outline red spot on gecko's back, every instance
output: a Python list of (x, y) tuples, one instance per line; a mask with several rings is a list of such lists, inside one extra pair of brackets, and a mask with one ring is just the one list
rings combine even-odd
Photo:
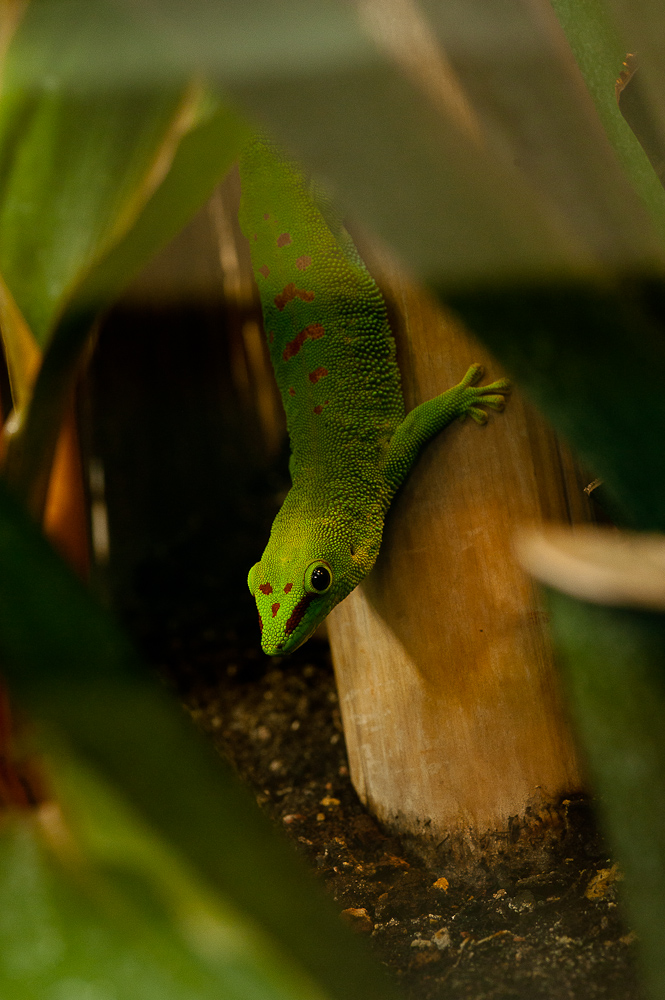
[(320, 380), (328, 375), (328, 370), (324, 367), (319, 367), (308, 375), (309, 380), (312, 384), (316, 384)]
[(305, 328), (291, 341), (287, 343), (283, 353), (283, 360), (287, 361), (292, 357), (298, 354), (304, 343), (309, 339), (315, 340), (324, 336), (325, 330), (321, 324), (315, 323)]
[(274, 299), (275, 305), (279, 311), (283, 311), (286, 305), (294, 299), (299, 298), (304, 302), (312, 302), (315, 296), (314, 292), (297, 288), (294, 283), (289, 283), (284, 288)]
[(259, 585), (259, 590), (266, 596), (272, 593), (273, 589), (269, 582)]
[(277, 246), (281, 248), (282, 247), (291, 244), (291, 239), (290, 235), (288, 232), (279, 235), (277, 239)]
[(294, 397), (296, 394), (295, 390), (293, 387), (289, 387), (289, 389), (288, 391), (290, 396)]
[(268, 220), (270, 217), (270, 213), (265, 212), (263, 218), (265, 219), (263, 220)]
[(269, 276), (270, 272), (269, 268), (265, 264), (260, 268), (258, 269), (261, 274), (266, 278)]
[(292, 581), (284, 585), (284, 593), (288, 594), (291, 590), (293, 586), (293, 585)]
[(320, 415), (322, 412), (324, 407), (328, 405), (329, 404), (329, 400), (325, 400), (323, 404), (320, 404), (314, 407), (314, 411), (313, 411), (316, 415)]
[(307, 267), (311, 265), (312, 261), (311, 256), (303, 255), (296, 260), (296, 266), (300, 271), (304, 271)]
[(280, 604), (278, 603), (274, 603), (271, 608), (272, 612), (272, 617), (274, 618), (277, 614), (279, 610), (280, 606)]

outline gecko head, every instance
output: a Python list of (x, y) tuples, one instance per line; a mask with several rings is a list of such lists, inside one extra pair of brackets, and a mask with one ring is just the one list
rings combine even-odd
[(261, 644), (265, 654), (278, 656), (290, 654), (307, 640), (336, 604), (352, 590), (364, 574), (353, 557), (351, 546), (326, 537), (320, 530), (312, 533), (312, 538), (300, 537), (296, 547), (281, 545), (274, 532), (260, 562), (253, 566), (248, 575), (248, 587), (256, 601), (261, 629)]

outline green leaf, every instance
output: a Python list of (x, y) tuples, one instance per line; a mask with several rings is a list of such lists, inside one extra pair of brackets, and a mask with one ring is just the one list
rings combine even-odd
[(237, 909), (198, 882), (187, 864), (146, 828), (108, 788), (60, 748), (50, 775), (59, 801), (41, 807), (34, 817), (20, 816), (5, 824), (0, 837), (0, 991), (14, 1000), (85, 996), (132, 1000), (138, 996), (174, 1000), (249, 1000), (324, 1000), (324, 994), (275, 948)]
[[(378, 49), (353, 60), (322, 60), (321, 70), (295, 58), (290, 71), (250, 64), (244, 78), (229, 74), (224, 80), (229, 90), (274, 132), (274, 136), (330, 184), (345, 206), (394, 248), (419, 276), (441, 288), (537, 282), (592, 275), (622, 267), (656, 270), (665, 264), (665, 198), (641, 149), (631, 140), (652, 185), (648, 206), (627, 178), (582, 84), (555, 19), (513, 0), (498, 4), (483, 0), (478, 5), (426, 3), (421, 15), (413, 4), (392, 3), (375, 31)], [(479, 140), (475, 140), (446, 106), (446, 56), (475, 112)], [(320, 46), (324, 22), (308, 17), (313, 47)], [(351, 32), (351, 10), (342, 4), (338, 15)], [(258, 18), (263, 17), (264, 5), (254, 0)]]
[(473, 331), (504, 364), (557, 431), (567, 439), (589, 472), (589, 478), (602, 477), (615, 509), (630, 526), (645, 530), (665, 530), (665, 461), (659, 443), (665, 435), (665, 408), (661, 399), (665, 382), (665, 342), (662, 326), (665, 285), (658, 280), (616, 279), (612, 283), (567, 283), (469, 292), (445, 296)]
[[(116, 78), (114, 88), (87, 90), (75, 76), (82, 65), (95, 66), (109, 57), (107, 33), (147, 56), (159, 47), (156, 33), (137, 29), (133, 15), (107, 0), (91, 0), (83, 6), (56, 0), (32, 0), (8, 50), (4, 68), (0, 118), (0, 312), (13, 392), (23, 423), (11, 443), (6, 475), (36, 515), (43, 506), (51, 459), (62, 414), (95, 318), (153, 253), (171, 239), (207, 197), (233, 161), (250, 131), (238, 114), (184, 73), (144, 81), (140, 89)], [(48, 34), (55, 15), (61, 16), (55, 36)], [(35, 384), (41, 352), (47, 353)]]
[(342, 925), (332, 905), (283, 839), (277, 836), (244, 789), (194, 732), (191, 724), (145, 671), (128, 643), (77, 580), (66, 569), (4, 489), (0, 487), (0, 658), (11, 689), (33, 716), (47, 721), (64, 733), (76, 752), (111, 786), (117, 789), (136, 815), (186, 860), (197, 877), (259, 927), (291, 962), (296, 964), (335, 1000), (389, 1000), (396, 993), (367, 956), (361, 942)]
[(604, 825), (626, 877), (623, 888), (629, 909), (629, 917), (639, 939), (639, 954), (646, 971), (650, 997), (656, 1000), (665, 996), (665, 949), (662, 932), (665, 921), (665, 742), (663, 724), (665, 708), (665, 619), (662, 615), (583, 603), (552, 590), (549, 594), (554, 638), (562, 667), (571, 710), (599, 798)]
[[(662, 186), (639, 142), (620, 111), (615, 91), (616, 83), (623, 68), (623, 63), (634, 42), (628, 18), (625, 36), (620, 32), (612, 15), (612, 4), (598, 0), (588, 0), (583, 4), (570, 0), (552, 0), (552, 5), (565, 33), (608, 137), (631, 184), (645, 206), (661, 236), (665, 241), (665, 199)], [(652, 24), (651, 33), (657, 33)]]

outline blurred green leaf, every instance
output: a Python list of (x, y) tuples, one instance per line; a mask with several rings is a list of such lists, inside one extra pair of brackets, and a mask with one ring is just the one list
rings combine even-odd
[(624, 61), (634, 42), (629, 23), (625, 25), (626, 33), (622, 35), (612, 15), (612, 4), (606, 0), (588, 0), (583, 5), (570, 0), (550, 0), (565, 33), (607, 135), (615, 150), (623, 168), (662, 236), (665, 237), (665, 201), (662, 186), (637, 138), (620, 112), (615, 90)]
[(66, 734), (74, 749), (109, 785), (118, 789), (129, 806), (186, 860), (197, 877), (267, 934), (291, 963), (296, 963), (334, 1000), (389, 1000), (396, 993), (364, 951), (363, 944), (342, 925), (332, 905), (288, 846), (260, 813), (247, 792), (196, 735), (184, 714), (145, 672), (128, 643), (80, 584), (65, 568), (4, 488), (0, 488), (0, 658), (11, 689), (36, 718), (48, 721)]
[(662, 331), (665, 314), (665, 286), (661, 281), (633, 278), (606, 282), (486, 289), (446, 297), (472, 330), (504, 364), (555, 428), (565, 437), (588, 469), (590, 478), (603, 477), (613, 508), (629, 526), (646, 530), (665, 530), (665, 462), (660, 442), (665, 434), (665, 408), (662, 402), (662, 387), (665, 381), (665, 338)]
[[(570, 57), (550, 7), (526, 6), (514, 0), (422, 4), (422, 17), (414, 4), (365, 0), (357, 6), (377, 9), (376, 52), (360, 62), (324, 63), (320, 72), (296, 61), (289, 73), (257, 65), (254, 77), (224, 79), (227, 88), (273, 131), (277, 138), (331, 185), (346, 206), (390, 244), (419, 276), (445, 289), (589, 276), (612, 268), (662, 269), (665, 259), (665, 194), (653, 188), (653, 204), (647, 208), (623, 172)], [(445, 55), (467, 89), (480, 124), (481, 142), (474, 142), (439, 100), (432, 79), (438, 75)], [(423, 72), (406, 63), (398, 41), (400, 33), (422, 58)], [(310, 28), (318, 43), (319, 26), (310, 18)], [(349, 19), (349, 9), (340, 3), (340, 18)], [(638, 146), (637, 150), (653, 179), (651, 168)]]
[(637, 55), (640, 77), (640, 85), (644, 90), (649, 106), (650, 117), (659, 131), (661, 149), (665, 144), (665, 9), (659, 0), (606, 0), (608, 7), (629, 43), (629, 51)]
[(553, 590), (549, 594), (553, 634), (563, 670), (571, 710), (591, 772), (605, 826), (627, 880), (622, 888), (629, 907), (629, 917), (637, 934), (640, 956), (646, 971), (650, 998), (661, 1000), (665, 995), (665, 948), (662, 931), (665, 921), (665, 730), (662, 723), (665, 710), (665, 620), (662, 615), (583, 603)]
[(232, 907), (197, 882), (188, 866), (143, 826), (103, 784), (62, 751), (56, 755), (57, 767), (52, 773), (59, 804), (44, 805), (33, 817), (23, 816), (6, 821), (0, 837), (0, 991), (14, 1000), (113, 996), (114, 1000), (155, 997), (161, 1000), (249, 1000), (323, 1000), (324, 994), (282, 955)]
[[(41, 510), (62, 410), (68, 398), (94, 319), (151, 255), (172, 238), (207, 197), (232, 162), (249, 131), (239, 116), (204, 87), (182, 74), (145, 83), (141, 90), (116, 79), (114, 88), (86, 91), (71, 72), (83, 62), (92, 67), (108, 56), (104, 32), (112, 23), (115, 36), (150, 53), (158, 44), (155, 35), (139, 30), (132, 15), (109, 0), (90, 0), (82, 10), (60, 0), (32, 0), (11, 44), (5, 61), (0, 116), (0, 310), (13, 393), (24, 423), (12, 441), (5, 474), (35, 514)], [(54, 42), (47, 29), (57, 12), (65, 17)], [(28, 407), (37, 370), (33, 404)], [(40, 352), (47, 352), (39, 371)]]

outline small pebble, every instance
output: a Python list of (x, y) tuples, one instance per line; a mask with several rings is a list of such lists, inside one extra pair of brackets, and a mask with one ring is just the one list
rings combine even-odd
[(275, 759), (270, 762), (269, 766), (269, 770), (274, 773), (281, 771), (283, 768), (283, 763), (280, 759)]
[(374, 927), (369, 912), (364, 908), (347, 908), (341, 912), (340, 917), (346, 923), (355, 931), (359, 933), (370, 933)]
[(522, 912), (532, 910), (535, 904), (535, 895), (529, 890), (524, 890), (517, 893), (515, 896), (508, 900), (508, 904), (511, 909), (517, 912)]
[(340, 805), (340, 800), (334, 797), (326, 796), (320, 801), (320, 805), (330, 808), (332, 807), (336, 807)]
[(622, 874), (618, 871), (618, 867), (615, 863), (612, 867), (598, 870), (596, 874), (590, 881), (585, 892), (586, 899), (600, 899), (604, 897), (609, 889), (615, 882), (619, 881), (623, 878)]
[(424, 950), (427, 949), (434, 949), (436, 946), (432, 940), (431, 940), (416, 936), (411, 943), (411, 948), (415, 948)]
[(443, 891), (447, 893), (449, 886), (449, 881), (445, 877), (441, 877), (432, 884), (432, 887)]
[(255, 731), (256, 738), (264, 742), (270, 740), (272, 736), (270, 729), (264, 725), (259, 725)]
[(302, 821), (305, 817), (301, 814), (288, 814), (283, 817), (283, 824), (290, 825), (296, 822)]
[(442, 927), (432, 935), (432, 943), (440, 950), (444, 950), (450, 947), (451, 943), (451, 939), (449, 931), (447, 927)]
[(290, 728), (294, 731), (296, 731), (300, 728), (301, 724), (300, 720), (295, 719), (291, 724)]
[(325, 821), (326, 817), (324, 813), (318, 813), (316, 816), (316, 821), (321, 822)]

